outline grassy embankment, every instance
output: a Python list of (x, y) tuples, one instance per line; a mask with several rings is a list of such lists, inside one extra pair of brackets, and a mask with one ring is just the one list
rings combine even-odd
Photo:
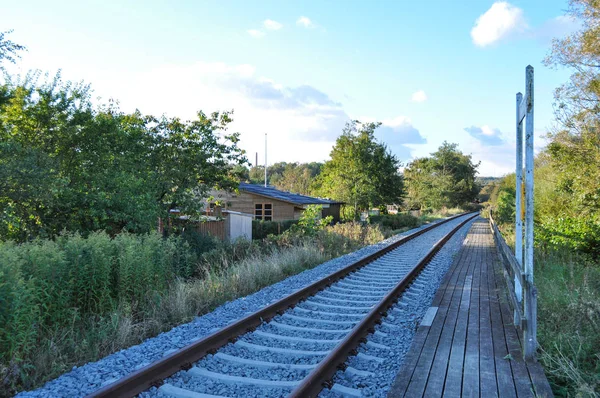
[(65, 235), (53, 240), (38, 240), (20, 245), (0, 241), (0, 395), (7, 396), (22, 390), (32, 389), (72, 368), (130, 346), (208, 312), (227, 301), (250, 294), (287, 277), (364, 246), (378, 242), (394, 233), (415, 227), (439, 217), (450, 215), (459, 210), (418, 218), (402, 216), (385, 218), (396, 227), (396, 232), (381, 224), (344, 223), (328, 227), (311, 236), (290, 233), (260, 241), (223, 244), (194, 235), (165, 239), (156, 234), (143, 235), (121, 234), (112, 239), (106, 233), (94, 233), (85, 239), (75, 234)]

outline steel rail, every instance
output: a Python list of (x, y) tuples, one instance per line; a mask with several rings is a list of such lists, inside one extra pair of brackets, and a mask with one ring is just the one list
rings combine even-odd
[(381, 318), (386, 316), (386, 311), (391, 308), (402, 293), (414, 280), (422, 270), (444, 245), (460, 228), (477, 215), (477, 213), (462, 222), (436, 243), (433, 247), (419, 262), (353, 329), (300, 383), (291, 393), (288, 397), (295, 398), (316, 397), (326, 384), (345, 363), (348, 356), (355, 355), (355, 350), (366, 336), (373, 331), (373, 327)]
[(470, 213), (463, 213), (430, 225), (405, 237), (325, 277), (225, 327), (158, 360), (88, 395), (87, 398), (131, 397), (150, 388), (162, 385), (162, 380), (179, 371), (191, 368), (193, 363), (201, 359), (206, 355), (215, 351), (228, 343), (235, 341), (241, 335), (253, 331), (256, 327), (269, 320), (308, 297), (329, 286), (335, 282), (389, 252), (425, 233), (444, 224)]

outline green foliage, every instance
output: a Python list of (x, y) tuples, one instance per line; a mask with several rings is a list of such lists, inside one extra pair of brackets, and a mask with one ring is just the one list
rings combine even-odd
[(565, 247), (583, 253), (590, 254), (596, 258), (600, 258), (600, 217), (589, 218), (575, 217), (562, 217), (550, 216), (544, 219), (536, 236), (536, 240), (541, 246), (546, 244), (557, 247)]
[(400, 162), (387, 148), (385, 144), (377, 142), (374, 136), (374, 131), (379, 127), (381, 123), (368, 123), (362, 124), (358, 121), (352, 121), (347, 124), (342, 134), (337, 140), (331, 154), (331, 159), (325, 163), (322, 170), (314, 184), (314, 191), (321, 196), (334, 198), (346, 202), (348, 206), (353, 208), (353, 216), (357, 216), (359, 211), (377, 207), (387, 204), (399, 203), (404, 193), (403, 178), (399, 172)]
[[(304, 163), (296, 163), (278, 162), (268, 167), (268, 183), (281, 190), (306, 195), (312, 195), (312, 186), (315, 179), (321, 171), (323, 164), (318, 162)], [(264, 184), (264, 166), (251, 167), (247, 174), (247, 178), (243, 179), (255, 184)]]
[(10, 31), (0, 32), (0, 70), (2, 70), (1, 64), (3, 60), (7, 60), (8, 62), (15, 63), (19, 57), (18, 52), (26, 50), (24, 46), (18, 44), (11, 41), (6, 38), (6, 35), (12, 33), (12, 30), (8, 30)]
[(576, 136), (583, 129), (595, 126), (597, 133), (600, 111), (600, 4), (597, 0), (570, 0), (568, 15), (579, 23), (580, 29), (567, 37), (554, 39), (551, 52), (545, 60), (546, 65), (553, 66), (565, 66), (573, 69), (573, 73), (568, 82), (556, 89), (555, 94), (555, 115), (559, 125), (559, 129), (565, 129)]
[(457, 149), (458, 145), (444, 142), (440, 148), (429, 157), (419, 158), (411, 162), (404, 171), (408, 195), (407, 199), (409, 208), (422, 209), (440, 209), (444, 207), (458, 207), (474, 200), (480, 188), (475, 182), (475, 178), (479, 164), (473, 164), (470, 155), (465, 155)]
[(585, 258), (578, 255), (569, 249), (537, 250), (535, 259), (536, 267), (536, 283), (538, 290), (538, 340), (542, 350), (540, 360), (551, 383), (556, 396), (596, 396), (600, 391), (600, 358), (597, 351), (600, 346), (600, 268)]
[(537, 158), (536, 183), (536, 218), (542, 232), (537, 237), (540, 244), (567, 248), (591, 255), (595, 260), (600, 258), (600, 143), (600, 3), (592, 0), (570, 0), (569, 14), (580, 23), (580, 30), (566, 37), (554, 40), (551, 52), (545, 61), (547, 65), (568, 67), (574, 69), (570, 80), (555, 91), (555, 115), (558, 127), (550, 134), (551, 141), (546, 150)]
[(314, 236), (332, 222), (333, 218), (331, 215), (321, 219), (322, 209), (322, 205), (310, 205), (306, 207), (297, 223), (291, 226), (291, 228), (286, 232), (303, 236)]
[(235, 165), (244, 164), (243, 151), (238, 148), (238, 134), (226, 134), (227, 125), (231, 122), (231, 112), (207, 114), (199, 112), (196, 120), (184, 122), (176, 118), (144, 116), (139, 113), (124, 114), (113, 101), (106, 105), (94, 106), (91, 101), (91, 92), (88, 86), (61, 81), (60, 75), (40, 83), (40, 73), (32, 73), (22, 79), (8, 80), (0, 88), (0, 238), (22, 241), (36, 237), (53, 237), (64, 229), (85, 234), (99, 229), (115, 234), (124, 229), (131, 232), (149, 232), (155, 227), (157, 218), (176, 206), (190, 215), (200, 212), (199, 200), (211, 187), (235, 188), (239, 180)]
[(310, 195), (312, 192), (311, 188), (315, 178), (320, 172), (322, 165), (323, 164), (314, 162), (309, 164), (289, 163), (285, 164), (285, 168), (281, 174), (274, 174), (270, 179), (270, 183), (278, 189), (282, 190), (306, 195)]
[(502, 190), (499, 194), (497, 202), (497, 209), (494, 215), (494, 217), (498, 223), (510, 223), (514, 222), (516, 216), (515, 212), (516, 208), (515, 199), (515, 193), (514, 189), (509, 189), (505, 190)]
[(390, 214), (375, 216), (370, 216), (369, 219), (372, 224), (380, 224), (385, 227), (395, 230), (405, 228), (410, 229), (415, 228), (421, 225), (420, 221), (418, 218), (406, 213), (400, 213), (396, 214)]
[(39, 337), (58, 327), (67, 325), (89, 316), (106, 316), (116, 309), (120, 303), (127, 303), (133, 309), (155, 292), (165, 291), (170, 283), (178, 277), (189, 278), (195, 269), (196, 258), (185, 241), (177, 238), (164, 239), (157, 234), (134, 235), (123, 233), (112, 239), (104, 232), (95, 232), (84, 238), (77, 234), (66, 234), (53, 241), (40, 239), (18, 245), (12, 242), (0, 242), (0, 344), (0, 363), (17, 362), (25, 359)]
[(290, 229), (293, 225), (298, 223), (298, 220), (275, 221), (253, 220), (252, 223), (252, 239), (261, 240), (267, 238), (268, 235), (277, 235), (282, 233)]
[(179, 236), (187, 243), (192, 251), (198, 256), (210, 251), (222, 244), (222, 242), (217, 238), (208, 234), (200, 232), (193, 228), (184, 228)]

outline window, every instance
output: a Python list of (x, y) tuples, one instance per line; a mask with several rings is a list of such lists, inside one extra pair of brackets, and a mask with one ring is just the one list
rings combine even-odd
[(255, 219), (260, 220), (262, 220), (262, 204), (255, 204)]
[(265, 221), (272, 221), (272, 204), (264, 204), (264, 217)]
[(260, 220), (268, 221), (272, 221), (272, 204), (268, 203), (262, 204), (263, 203), (259, 204), (255, 204), (255, 219)]

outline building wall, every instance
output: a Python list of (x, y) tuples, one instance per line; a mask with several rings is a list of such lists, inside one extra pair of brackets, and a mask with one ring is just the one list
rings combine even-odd
[(214, 201), (222, 201), (224, 204), (224, 209), (255, 215), (255, 205), (268, 203), (272, 204), (272, 221), (278, 221), (291, 220), (295, 219), (294, 209), (294, 205), (286, 202), (279, 201), (274, 199), (268, 198), (242, 191), (238, 194), (222, 191), (213, 191), (209, 194), (214, 197)]

